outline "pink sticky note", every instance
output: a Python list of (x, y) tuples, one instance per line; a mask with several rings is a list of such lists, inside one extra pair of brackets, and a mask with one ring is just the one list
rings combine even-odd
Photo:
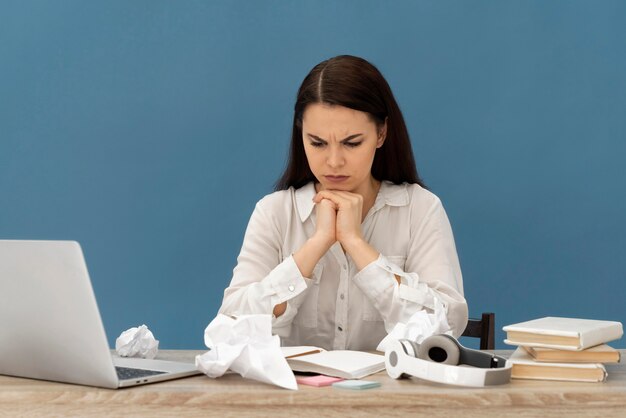
[(323, 375), (318, 375), (314, 376), (300, 376), (296, 377), (297, 384), (301, 384), (308, 385), (318, 387), (328, 386), (336, 382), (342, 381), (345, 379), (340, 378), (327, 376)]

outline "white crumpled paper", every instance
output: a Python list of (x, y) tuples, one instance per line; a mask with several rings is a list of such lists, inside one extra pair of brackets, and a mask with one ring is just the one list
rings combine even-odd
[(408, 339), (414, 341), (419, 344), (429, 337), (436, 334), (451, 334), (452, 332), (447, 321), (446, 310), (442, 303), (435, 298), (434, 303), (435, 308), (433, 313), (428, 313), (424, 310), (418, 311), (411, 316), (407, 323), (397, 323), (393, 329), (378, 345), (377, 350), (384, 352), (391, 341), (403, 339)]
[(140, 357), (150, 359), (155, 359), (158, 349), (159, 341), (155, 339), (153, 333), (144, 325), (140, 326), (131, 328), (121, 333), (121, 334), (116, 341), (116, 350), (119, 356), (124, 357)]
[(244, 377), (290, 389), (297, 390), (297, 384), (294, 375), (286, 361), (280, 347), (280, 338), (276, 335), (272, 335), (271, 315), (244, 315), (235, 319), (225, 315), (219, 314), (205, 329), (204, 340), (206, 345), (210, 350), (204, 354), (196, 356), (196, 368), (212, 378), (220, 377), (229, 369)]

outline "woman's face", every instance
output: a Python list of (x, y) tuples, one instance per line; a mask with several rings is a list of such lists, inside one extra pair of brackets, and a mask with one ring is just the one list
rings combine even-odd
[(321, 189), (349, 191), (365, 195), (373, 186), (371, 168), (376, 150), (383, 144), (386, 133), (386, 125), (379, 129), (367, 113), (340, 106), (320, 103), (308, 105), (303, 114), (302, 129), (304, 148), (309, 165), (314, 175), (321, 185)]

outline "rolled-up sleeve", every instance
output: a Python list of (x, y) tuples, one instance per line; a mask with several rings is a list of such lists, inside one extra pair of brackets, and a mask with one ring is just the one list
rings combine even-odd
[[(443, 307), (448, 324), (453, 334), (458, 337), (463, 331), (467, 323), (468, 313), (467, 303), (463, 295), (462, 277), (450, 223), (439, 199), (435, 199), (426, 216), (411, 225), (411, 239), (408, 249), (405, 266), (399, 266), (390, 261), (385, 255), (381, 255), (355, 275), (354, 280), (356, 284), (380, 313), (385, 323), (385, 328), (389, 333), (398, 322), (406, 323), (414, 313), (424, 309), (431, 313), (438, 307)], [(395, 276), (400, 278), (399, 284)]]

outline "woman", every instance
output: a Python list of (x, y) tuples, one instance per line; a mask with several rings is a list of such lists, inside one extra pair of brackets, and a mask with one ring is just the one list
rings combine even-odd
[(405, 323), (418, 311), (443, 313), (454, 336), (460, 336), (467, 322), (467, 306), (463, 294), (462, 278), (450, 224), (439, 199), (425, 188), (417, 173), (404, 120), (387, 82), (375, 67), (363, 59), (351, 56), (337, 56), (315, 66), (303, 81), (297, 95), (288, 165), (277, 185), (277, 191), (258, 202), (250, 220), (230, 286), (226, 289), (220, 312), (231, 315), (273, 313), (273, 332), (281, 337), (282, 345), (311, 345), (331, 349), (373, 350), (397, 323)]

